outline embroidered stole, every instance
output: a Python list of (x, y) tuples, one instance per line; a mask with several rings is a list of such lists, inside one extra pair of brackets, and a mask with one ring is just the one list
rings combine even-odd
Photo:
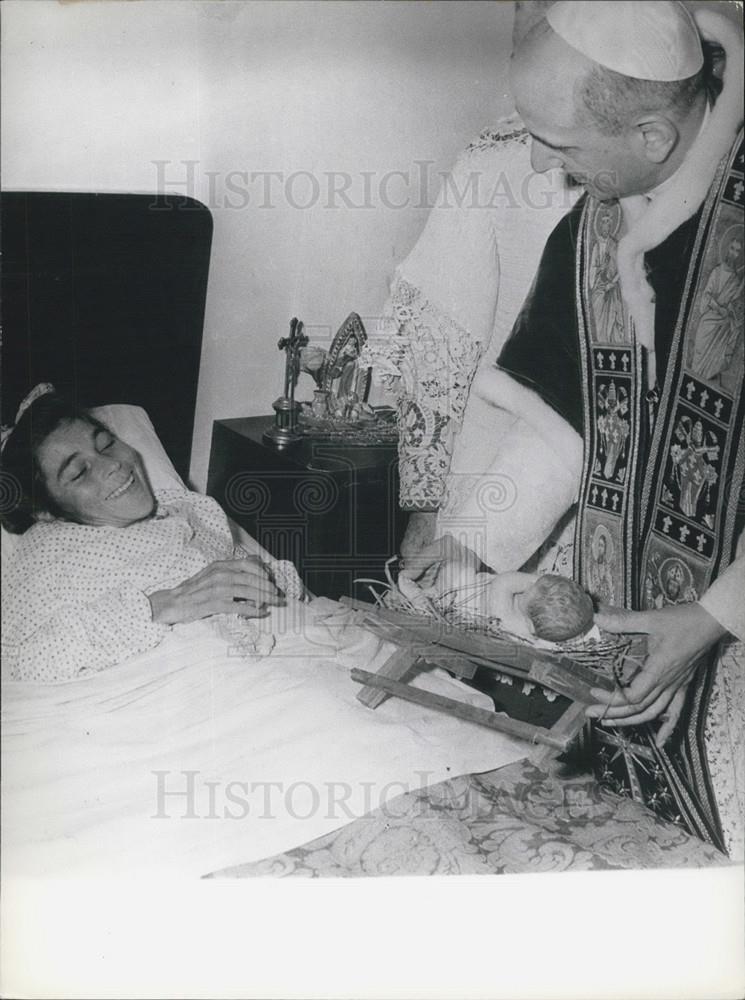
[[(739, 503), (743, 498), (745, 392), (743, 348), (743, 136), (721, 164), (702, 210), (690, 261), (681, 261), (683, 292), (660, 392), (647, 392), (647, 352), (635, 342), (620, 294), (615, 254), (622, 219), (620, 204), (588, 199), (583, 211), (577, 255), (576, 289), (583, 390), (585, 460), (575, 542), (575, 575), (599, 601), (635, 609), (655, 609), (696, 600), (734, 557)], [(689, 686), (685, 709), (673, 738), (662, 751), (654, 747), (654, 727), (621, 728), (595, 727), (593, 735), (595, 765), (602, 782), (639, 800), (723, 850), (721, 830), (707, 766), (703, 731), (715, 660), (714, 654), (700, 666)]]

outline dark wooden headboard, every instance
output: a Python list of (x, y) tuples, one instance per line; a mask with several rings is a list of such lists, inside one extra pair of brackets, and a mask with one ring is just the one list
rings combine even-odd
[(2, 424), (12, 423), (19, 402), (34, 384), (47, 380), (85, 406), (130, 402), (146, 408), (179, 474), (188, 477), (212, 233), (212, 218), (206, 206), (186, 197), (143, 195), (6, 192), (2, 194)]

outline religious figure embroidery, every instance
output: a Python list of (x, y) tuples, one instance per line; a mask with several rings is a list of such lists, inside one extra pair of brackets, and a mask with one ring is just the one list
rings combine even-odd
[(604, 525), (598, 524), (595, 529), (591, 544), (591, 557), (589, 561), (587, 576), (589, 584), (589, 591), (594, 598), (601, 603), (610, 604), (615, 604), (615, 590), (613, 580), (612, 568), (615, 560), (615, 547), (609, 531)]
[(332, 371), (333, 376), (338, 372), (338, 383), (336, 387), (336, 394), (339, 399), (346, 399), (354, 395), (358, 379), (359, 372), (358, 359), (359, 349), (355, 341), (350, 341), (344, 347), (338, 357)]
[[(578, 236), (577, 281), (577, 318), (583, 367), (583, 414), (595, 441), (593, 449), (586, 449), (577, 533), (585, 586), (599, 587), (602, 567), (592, 565), (607, 544), (597, 541), (598, 505), (604, 463), (614, 466), (599, 433), (598, 420), (612, 412), (607, 403), (611, 381), (628, 392), (629, 435), (615, 468), (626, 470), (622, 491), (616, 479), (605, 488), (623, 497), (618, 518), (608, 510), (601, 516), (615, 543), (612, 573), (618, 605), (653, 610), (696, 601), (731, 559), (739, 525), (743, 447), (743, 336), (734, 330), (743, 306), (735, 301), (742, 292), (742, 217), (740, 212), (742, 175), (731, 166), (743, 141), (739, 136), (725, 169), (717, 174), (715, 189), (703, 205), (694, 230), (694, 219), (669, 236), (670, 271), (661, 268), (655, 276), (656, 320), (666, 322), (672, 341), (652, 426), (647, 425), (641, 395), (646, 387), (646, 366), (636, 350), (622, 370), (610, 366), (610, 354), (621, 348), (602, 349), (602, 329), (596, 330), (589, 266), (598, 229), (595, 217), (601, 205), (588, 199)], [(605, 786), (614, 781), (631, 793), (642, 785), (643, 800), (657, 811), (665, 796), (665, 813), (693, 833), (718, 846), (725, 844), (711, 774), (716, 763), (704, 727), (710, 697), (715, 691), (720, 668), (712, 654), (694, 673), (676, 731), (664, 751), (655, 746), (653, 727), (631, 727), (623, 734), (633, 744), (648, 748), (664, 771), (663, 784), (649, 782), (626, 756), (611, 752), (602, 763), (596, 750), (605, 735), (598, 726), (592, 732), (597, 772)], [(606, 383), (606, 406), (599, 400), (601, 383)], [(664, 315), (679, 302), (676, 316)], [(642, 422), (635, 420), (637, 397)]]
[(718, 480), (718, 475), (711, 461), (718, 460), (720, 449), (716, 435), (711, 431), (705, 431), (700, 420), (693, 422), (690, 417), (684, 416), (679, 419), (674, 432), (679, 444), (673, 444), (670, 450), (670, 456), (672, 460), (674, 480), (679, 489), (678, 506), (682, 513), (688, 517), (695, 519), (702, 491), (706, 488), (706, 500), (709, 501), (711, 486)]
[(617, 470), (618, 463), (624, 455), (630, 432), (630, 425), (626, 415), (628, 411), (628, 392), (622, 385), (619, 389), (612, 380), (608, 385), (604, 383), (599, 386), (597, 396), (597, 403), (600, 414), (597, 420), (599, 437), (600, 453), (605, 456), (602, 465), (602, 474), (606, 480), (612, 480), (615, 476), (619, 482), (624, 482), (625, 466)]
[(696, 330), (691, 369), (694, 374), (711, 382), (721, 383), (723, 374), (732, 367), (737, 348), (742, 354), (743, 326), (743, 296), (745, 289), (745, 281), (743, 265), (743, 226), (733, 226), (725, 233), (720, 245), (720, 262), (712, 268), (703, 292), (700, 316)]
[(651, 561), (645, 577), (643, 603), (645, 609), (650, 610), (697, 601), (698, 595), (690, 568), (679, 558), (666, 558), (658, 565), (656, 559)]
[(589, 282), (590, 298), (595, 319), (597, 340), (604, 343), (626, 343), (623, 308), (616, 259), (618, 241), (617, 236), (620, 227), (621, 217), (619, 205), (609, 205), (600, 207), (595, 217), (595, 232), (596, 238), (591, 251), (589, 270)]

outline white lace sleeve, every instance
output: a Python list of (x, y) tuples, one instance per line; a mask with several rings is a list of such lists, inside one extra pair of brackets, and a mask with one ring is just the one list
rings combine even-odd
[(396, 396), (399, 419), (400, 506), (415, 510), (436, 510), (442, 501), (455, 439), (465, 410), (472, 378), (494, 329), (499, 283), (499, 264), (496, 230), (506, 194), (508, 201), (515, 197), (504, 189), (505, 172), (516, 156), (523, 164), (528, 136), (517, 118), (506, 118), (497, 129), (487, 129), (461, 156), (450, 173), (443, 176), (442, 185), (423, 232), (413, 250), (397, 270), (378, 335), (370, 340), (364, 360), (373, 366), (379, 381)]
[[(456, 442), (467, 435), (460, 430), (469, 400), (470, 386), (480, 359), (485, 365), (493, 360), (511, 329), (532, 281), (547, 235), (579, 195), (568, 190), (560, 170), (538, 175), (531, 167), (529, 134), (515, 114), (486, 130), (466, 149), (449, 174), (443, 176), (442, 186), (418, 242), (396, 272), (379, 331), (370, 339), (365, 361), (374, 368), (378, 380), (396, 399), (400, 422), (399, 460), (401, 475), (401, 507), (422, 511), (438, 509), (450, 488), (451, 466), (460, 476), (464, 465), (457, 460)], [(487, 467), (479, 459), (469, 470), (477, 475)]]
[(471, 382), (484, 346), (426, 298), (420, 290), (400, 277), (395, 284), (391, 298), (391, 309), (403, 348), (397, 361), (399, 441), (400, 501), (402, 507), (415, 510), (435, 510), (441, 501), (452, 454), (454, 436), (461, 423)]

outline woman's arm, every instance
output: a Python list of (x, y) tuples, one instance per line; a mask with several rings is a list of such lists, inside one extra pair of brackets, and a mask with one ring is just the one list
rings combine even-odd
[(4, 617), (3, 646), (3, 665), (12, 679), (50, 682), (70, 680), (85, 672), (105, 669), (157, 645), (167, 633), (170, 625), (220, 614), (239, 614), (245, 617), (258, 617), (267, 614), (265, 606), (284, 603), (268, 573), (255, 557), (215, 561), (174, 587), (147, 594), (140, 586), (124, 583), (101, 594), (90, 601), (66, 599), (51, 586), (45, 595), (40, 588), (26, 602), (12, 601)]
[(52, 682), (70, 680), (85, 672), (105, 669), (157, 645), (173, 624), (192, 621), (218, 614), (239, 614), (245, 617), (262, 617), (268, 613), (264, 606), (282, 604), (283, 600), (263, 568), (251, 559), (214, 562), (173, 588), (147, 594), (128, 583), (112, 590), (91, 602), (57, 602), (49, 615), (36, 613), (38, 620), (30, 630), (24, 622), (10, 623), (3, 637), (3, 662), (12, 679)]
[(22, 623), (6, 622), (2, 653), (4, 665), (12, 679), (50, 682), (70, 680), (84, 672), (101, 670), (157, 645), (168, 631), (167, 626), (153, 621), (149, 599), (142, 591), (130, 585), (123, 585), (90, 602), (56, 602), (54, 609), (46, 615), (42, 613), (33, 628), (27, 630)]

